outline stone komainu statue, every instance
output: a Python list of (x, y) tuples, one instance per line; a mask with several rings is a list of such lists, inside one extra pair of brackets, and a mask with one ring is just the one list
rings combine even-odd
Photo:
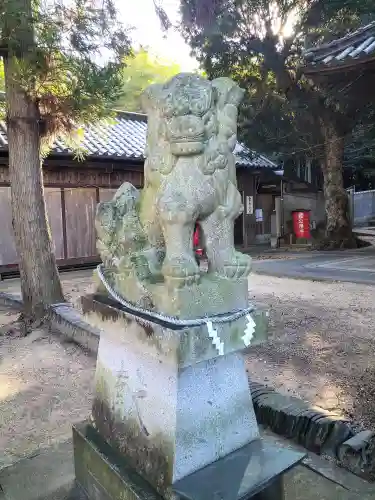
[(144, 188), (139, 195), (136, 189), (127, 183), (122, 186), (111, 202), (100, 204), (97, 211), (96, 224), (98, 235), (98, 247), (106, 269), (112, 273), (113, 280), (119, 291), (123, 290), (117, 278), (131, 275), (147, 289), (147, 280), (159, 279), (174, 286), (181, 286), (199, 281), (200, 277), (199, 268), (194, 258), (192, 238), (196, 220), (201, 225), (210, 272), (223, 278), (236, 279), (247, 276), (250, 271), (250, 258), (234, 249), (234, 221), (243, 210), (241, 197), (237, 189), (234, 150), (236, 144), (237, 122), (237, 109), (244, 92), (229, 78), (220, 78), (210, 81), (193, 74), (179, 74), (164, 84), (151, 85), (145, 92), (142, 99), (143, 108), (148, 115), (148, 126), (144, 180)]

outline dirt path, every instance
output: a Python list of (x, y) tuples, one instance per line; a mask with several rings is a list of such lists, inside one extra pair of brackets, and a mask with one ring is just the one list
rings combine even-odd
[[(247, 367), (253, 379), (266, 383), (287, 394), (292, 394), (325, 408), (342, 412), (369, 427), (375, 427), (375, 289), (362, 285), (314, 282), (253, 275), (250, 280), (250, 297), (252, 301), (270, 307), (270, 328), (275, 340), (264, 346), (252, 349), (247, 355)], [(44, 330), (39, 330), (23, 339), (12, 336), (0, 337), (0, 468), (42, 447), (71, 437), (71, 423), (85, 419), (90, 413), (95, 360), (80, 349), (58, 337), (51, 337)], [(91, 289), (91, 271), (62, 274), (62, 279), (66, 297), (76, 304), (80, 296)], [(0, 307), (0, 326), (15, 319), (17, 314)], [(17, 281), (8, 282), (8, 291), (17, 292)], [(3, 291), (7, 282), (0, 284)]]
[[(42, 448), (70, 438), (72, 431), (72, 423), (83, 420), (89, 415), (92, 395), (92, 383), (95, 366), (95, 357), (90, 357), (75, 345), (64, 342), (58, 337), (51, 336), (40, 328), (24, 339), (14, 336), (0, 336), (0, 469), (17, 461), (21, 458), (37, 452)], [(16, 320), (17, 315), (0, 308), (0, 325)]]

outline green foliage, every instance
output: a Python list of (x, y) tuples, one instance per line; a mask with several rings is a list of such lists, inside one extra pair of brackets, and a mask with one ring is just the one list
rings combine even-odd
[(364, 111), (361, 118), (354, 128), (351, 134), (347, 138), (345, 151), (344, 164), (355, 169), (355, 170), (371, 163), (372, 163), (375, 168), (375, 114), (371, 103)]
[(141, 112), (140, 96), (147, 86), (154, 83), (162, 83), (169, 79), (181, 71), (179, 65), (173, 62), (167, 62), (151, 56), (145, 49), (141, 49), (132, 56), (126, 57), (124, 61), (125, 65), (122, 71), (123, 85), (123, 93), (116, 105), (116, 109), (127, 111)]
[(1, 54), (12, 60), (12, 74), (8, 77), (37, 104), (44, 124), (44, 135), (51, 138), (58, 133), (72, 130), (77, 122), (92, 121), (107, 115), (122, 92), (122, 73), (123, 59), (130, 51), (129, 30), (120, 25), (113, 0), (3, 0), (0, 5)]
[(303, 76), (303, 51), (307, 48), (339, 37), (372, 18), (375, 8), (375, 0), (261, 0), (184, 0), (181, 4), (183, 35), (210, 77), (225, 75), (233, 77), (247, 92), (240, 114), (240, 137), (251, 146), (268, 153), (277, 151), (286, 155), (302, 153), (319, 158), (322, 154), (322, 146), (325, 140), (320, 121), (321, 116), (329, 117), (341, 135), (347, 135), (352, 129), (357, 109), (349, 109), (345, 93), (312, 83)]
[(354, 30), (369, 23), (374, 19), (375, 11), (375, 4), (374, 0), (318, 0), (311, 8), (311, 12), (308, 25), (309, 33), (309, 44), (312, 45), (325, 42), (329, 42), (336, 38), (342, 37), (350, 31)]

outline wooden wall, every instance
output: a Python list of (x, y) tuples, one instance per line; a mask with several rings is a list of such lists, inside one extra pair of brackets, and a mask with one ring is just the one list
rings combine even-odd
[[(44, 171), (45, 193), (45, 200), (55, 255), (59, 265), (66, 265), (84, 263), (98, 260), (95, 244), (95, 232), (94, 221), (97, 202), (106, 201), (111, 199), (119, 186), (126, 181), (132, 182), (136, 187), (141, 187), (143, 183), (143, 171), (128, 171), (124, 169), (118, 172), (105, 173), (88, 168), (74, 171), (69, 170), (49, 171)], [(9, 185), (7, 168), (0, 166), (0, 206), (1, 222), (0, 245), (0, 272), (16, 266), (18, 261), (14, 239), (11, 210), (11, 190)]]
[[(237, 176), (238, 188), (242, 195), (244, 207), (243, 222), (243, 231), (244, 239), (242, 247), (245, 249), (254, 244), (257, 232), (257, 227), (255, 214), (256, 202), (256, 177), (249, 169), (241, 168), (237, 170)], [(247, 200), (249, 196), (252, 197), (253, 205), (253, 213), (248, 213), (247, 206)]]
[(0, 266), (11, 264), (17, 262), (17, 256), (15, 248), (13, 233), (10, 199), (10, 187), (0, 187), (0, 207), (1, 221), (0, 244)]

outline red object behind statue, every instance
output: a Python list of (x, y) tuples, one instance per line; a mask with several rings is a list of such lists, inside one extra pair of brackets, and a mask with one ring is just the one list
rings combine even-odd
[(292, 212), (293, 223), (293, 227), (296, 238), (300, 238), (309, 239), (311, 238), (310, 227), (310, 212), (307, 210), (300, 210)]
[(194, 251), (197, 257), (202, 258), (204, 253), (202, 248), (199, 247), (200, 241), (199, 226), (197, 225), (196, 224), (193, 236), (193, 245)]

